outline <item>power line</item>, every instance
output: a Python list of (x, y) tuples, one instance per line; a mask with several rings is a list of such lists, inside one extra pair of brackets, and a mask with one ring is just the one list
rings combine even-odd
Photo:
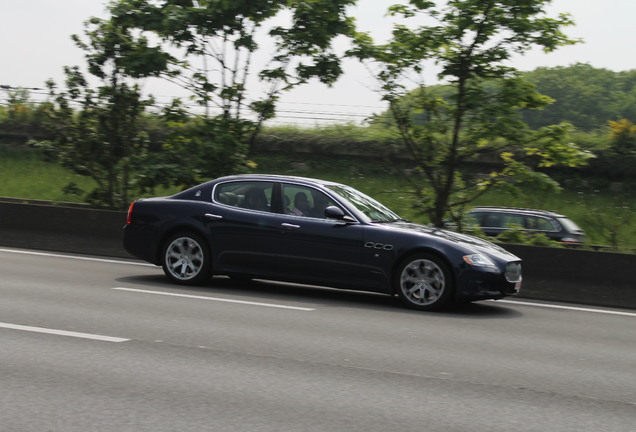
[[(297, 124), (301, 120), (328, 123), (346, 123), (363, 121), (379, 111), (383, 111), (382, 107), (355, 104), (321, 103), (285, 101), (277, 103), (276, 118), (268, 120), (268, 123), (283, 123), (292, 121)], [(50, 95), (44, 88), (6, 85), (0, 85), (0, 89), (5, 91), (7, 95), (0, 94), (0, 105), (10, 105), (9, 93), (21, 89), (30, 91), (28, 102), (37, 105), (45, 103)], [(161, 95), (155, 97), (155, 102), (153, 106), (157, 109), (162, 109), (169, 105), (176, 96)], [(187, 103), (183, 106), (193, 113), (201, 112), (207, 108), (195, 103)], [(208, 107), (210, 111), (221, 114), (222, 109), (218, 107)], [(241, 107), (241, 112), (247, 116), (251, 113), (247, 107)], [(313, 110), (305, 108), (309, 106), (322, 108)], [(169, 101), (162, 102), (157, 98), (168, 98)], [(81, 106), (80, 102), (71, 102), (74, 106)], [(338, 109), (332, 111), (324, 108), (331, 107)], [(302, 106), (302, 108), (294, 108), (294, 106)]]

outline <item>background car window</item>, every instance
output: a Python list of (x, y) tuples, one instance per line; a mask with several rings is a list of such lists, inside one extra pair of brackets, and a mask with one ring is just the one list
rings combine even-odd
[(218, 185), (214, 191), (214, 201), (223, 204), (247, 209), (263, 211), (271, 211), (271, 205), (273, 186), (272, 182), (229, 182)]
[(480, 225), (482, 220), (483, 220), (484, 214), (479, 212), (471, 212), (467, 214), (466, 213), (465, 222), (469, 225)]
[(293, 214), (298, 216), (302, 216), (318, 218), (325, 218), (324, 211), (326, 207), (336, 205), (327, 195), (322, 192), (312, 188), (298, 185), (288, 184), (283, 184), (283, 188), (284, 212), (288, 214)]
[(528, 225), (527, 228), (529, 229), (545, 231), (556, 231), (558, 230), (552, 221), (544, 218), (531, 216), (527, 218)]
[(525, 227), (524, 221), (524, 217), (520, 215), (500, 213), (493, 213), (495, 212), (486, 214), (483, 220), (482, 225), (483, 227), (502, 228), (508, 228), (512, 226), (516, 226)]

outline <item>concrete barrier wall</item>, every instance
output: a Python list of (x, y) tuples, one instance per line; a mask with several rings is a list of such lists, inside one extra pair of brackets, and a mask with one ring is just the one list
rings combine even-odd
[[(514, 245), (501, 245), (524, 260), (524, 279), (522, 291), (519, 297), (532, 299), (579, 303), (593, 305), (636, 309), (636, 255)], [(131, 258), (121, 245), (121, 235), (126, 217), (126, 212), (89, 209), (83, 206), (55, 205), (38, 201), (6, 200), (0, 202), (0, 246), (65, 252), (125, 258)]]
[(636, 309), (636, 255), (571, 249), (552, 248), (502, 244), (501, 246), (523, 259), (524, 280), (521, 297), (527, 298), (580, 303), (594, 305)]
[(121, 246), (121, 232), (126, 220), (126, 212), (91, 209), (83, 206), (61, 205), (51, 205), (45, 202), (37, 201), (5, 200), (0, 202), (0, 246), (56, 251), (127, 258), (131, 257)]

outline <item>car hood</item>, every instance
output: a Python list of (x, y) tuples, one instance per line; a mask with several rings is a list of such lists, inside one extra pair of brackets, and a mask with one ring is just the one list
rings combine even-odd
[(503, 248), (489, 241), (473, 236), (430, 226), (422, 225), (409, 222), (397, 221), (383, 224), (383, 226), (393, 229), (410, 231), (444, 240), (464, 248), (469, 251), (480, 252), (484, 252), (490, 255), (493, 255), (505, 261), (514, 261), (521, 260), (516, 256)]

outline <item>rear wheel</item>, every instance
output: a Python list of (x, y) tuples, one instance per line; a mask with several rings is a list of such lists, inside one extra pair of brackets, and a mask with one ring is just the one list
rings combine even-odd
[(445, 262), (437, 256), (430, 254), (418, 254), (409, 257), (401, 264), (396, 274), (396, 291), (401, 302), (407, 307), (420, 310), (437, 310), (448, 304), (452, 297), (454, 289), (452, 276)]
[(162, 267), (166, 276), (174, 282), (185, 285), (194, 285), (203, 283), (210, 279), (211, 275), (211, 257), (206, 244), (202, 237), (196, 234), (187, 232), (182, 232), (171, 236), (166, 242), (162, 252)]

